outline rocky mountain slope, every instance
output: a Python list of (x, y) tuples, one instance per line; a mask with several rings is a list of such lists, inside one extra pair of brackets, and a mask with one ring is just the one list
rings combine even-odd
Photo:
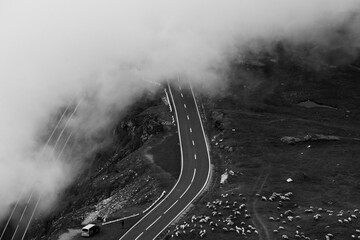
[[(174, 185), (180, 170), (180, 155), (176, 130), (169, 109), (166, 105), (165, 94), (162, 89), (155, 93), (147, 93), (135, 104), (126, 111), (125, 116), (118, 121), (102, 139), (103, 144), (90, 158), (85, 160), (86, 165), (82, 165), (83, 170), (77, 177), (73, 184), (59, 197), (59, 201), (52, 213), (46, 216), (40, 216), (34, 221), (29, 234), (29, 239), (58, 239), (59, 235), (69, 229), (79, 229), (86, 223), (100, 221), (108, 221), (144, 211), (148, 207), (162, 195), (163, 191), (167, 191)], [(167, 145), (168, 151), (159, 152), (159, 146)]]
[[(166, 239), (230, 239), (240, 236), (244, 239), (332, 239), (347, 239), (360, 237), (359, 221), (360, 217), (359, 192), (360, 120), (360, 65), (359, 50), (350, 53), (347, 46), (317, 45), (312, 43), (296, 44), (284, 41), (275, 41), (258, 51), (249, 50), (233, 57), (224, 78), (229, 83), (223, 95), (209, 97), (206, 93), (199, 98), (200, 108), (204, 118), (207, 134), (211, 142), (211, 154), (214, 167), (211, 186), (196, 202), (181, 221), (170, 227), (162, 236)], [(130, 109), (126, 117), (114, 126), (111, 144), (103, 147), (91, 160), (88, 167), (62, 197), (58, 207), (44, 222), (38, 221), (33, 229), (33, 237), (37, 231), (47, 239), (55, 239), (68, 228), (78, 228), (83, 223), (96, 220), (98, 216), (109, 220), (143, 211), (174, 183), (178, 175), (179, 161), (177, 134), (167, 107), (160, 100), (164, 93), (158, 93), (152, 100), (144, 99)]]

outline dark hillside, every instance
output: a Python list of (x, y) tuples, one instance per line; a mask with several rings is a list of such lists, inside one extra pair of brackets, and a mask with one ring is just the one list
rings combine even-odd
[[(360, 236), (359, 224), (360, 212), (359, 170), (360, 142), (360, 77), (359, 58), (349, 58), (343, 48), (332, 50), (323, 46), (317, 47), (308, 43), (301, 45), (292, 45), (286, 42), (279, 42), (259, 52), (249, 51), (233, 61), (228, 76), (230, 84), (226, 95), (213, 99), (203, 98), (208, 120), (207, 124), (209, 137), (211, 137), (212, 157), (215, 168), (212, 188), (196, 205), (185, 220), (172, 228), (168, 235), (182, 239), (199, 239), (201, 234), (207, 239), (230, 239), (238, 236), (244, 239), (327, 239), (333, 236), (337, 239), (351, 239)], [(181, 231), (181, 224), (185, 226), (185, 232)]]
[[(102, 146), (87, 159), (83, 161), (87, 164), (82, 165), (83, 170), (72, 185), (62, 194), (54, 211), (43, 219), (36, 220), (29, 235), (35, 237), (30, 239), (58, 239), (59, 235), (69, 229), (79, 229), (85, 223), (96, 221), (99, 216), (107, 221), (141, 212), (151, 205), (164, 191), (168, 191), (174, 185), (180, 170), (180, 154), (178, 144), (178, 137), (176, 133), (176, 127), (174, 127), (169, 109), (162, 100), (165, 94), (162, 90), (158, 92), (146, 94), (135, 104), (130, 107), (119, 121), (110, 129), (109, 134), (105, 134), (97, 140)], [(174, 168), (170, 169), (164, 168), (164, 159), (155, 149), (165, 141), (169, 150), (166, 160)]]

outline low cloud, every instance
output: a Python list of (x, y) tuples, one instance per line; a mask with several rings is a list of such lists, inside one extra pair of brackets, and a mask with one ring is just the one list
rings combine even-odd
[[(312, 40), (335, 45), (342, 40), (333, 43), (326, 41), (326, 35), (332, 28), (344, 22), (359, 9), (358, 1), (317, 0), (313, 1), (275, 0), (214, 1), (210, 0), (188, 1), (145, 0), (104, 2), (92, 0), (68, 1), (5, 1), (0, 2), (0, 107), (1, 111), (0, 126), (0, 217), (5, 216), (11, 204), (17, 201), (24, 190), (23, 197), (32, 190), (54, 196), (69, 183), (76, 172), (72, 171), (72, 160), (66, 159), (67, 153), (58, 158), (59, 150), (46, 149), (44, 154), (40, 154), (42, 148), (39, 139), (50, 120), (65, 106), (73, 107), (81, 100), (78, 110), (69, 123), (67, 134), (72, 130), (81, 134), (91, 135), (111, 122), (114, 112), (120, 111), (131, 104), (143, 91), (157, 87), (142, 79), (157, 81), (173, 80), (179, 74), (190, 77), (194, 81), (212, 90), (227, 83), (218, 74), (226, 70), (228, 60), (255, 39), (277, 40), (285, 38), (297, 42)], [(359, 36), (352, 24), (347, 30), (351, 32), (348, 42), (355, 48), (359, 48)]]

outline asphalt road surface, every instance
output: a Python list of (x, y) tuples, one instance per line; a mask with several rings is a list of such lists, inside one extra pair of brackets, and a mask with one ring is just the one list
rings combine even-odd
[[(118, 235), (114, 232), (120, 232), (128, 230), (120, 239), (125, 240), (155, 239), (159, 235), (173, 222), (179, 217), (204, 189), (209, 179), (210, 173), (210, 159), (204, 132), (192, 89), (190, 83), (185, 85), (178, 82), (168, 86), (171, 100), (173, 104), (173, 108), (177, 123), (181, 150), (181, 158), (182, 164), (180, 176), (175, 186), (163, 200), (129, 229), (125, 228), (120, 230), (116, 223), (114, 227), (118, 229), (109, 230), (105, 227), (104, 231)], [(40, 197), (34, 194), (29, 197), (27, 203), (17, 205), (11, 217), (0, 223), (0, 240), (20, 240), (24, 239), (29, 222), (35, 208), (36, 203)], [(115, 237), (108, 235), (109, 239)]]
[[(27, 239), (26, 234), (29, 228), (30, 224), (34, 217), (37, 209), (38, 203), (40, 202), (42, 193), (39, 194), (32, 190), (26, 193), (25, 189), (23, 189), (23, 192), (19, 198), (17, 203), (14, 204), (11, 209), (8, 217), (3, 220), (0, 224), (0, 240), (22, 240)], [(66, 107), (65, 111), (62, 114), (51, 134), (48, 140), (44, 146), (43, 151), (40, 155), (42, 155), (45, 150), (48, 146), (51, 141), (54, 141), (53, 150), (54, 151), (58, 148), (62, 149), (58, 154), (58, 159), (66, 146), (72, 134), (64, 134), (68, 123), (71, 118), (75, 112), (80, 103), (80, 100), (75, 107), (71, 109), (70, 105)], [(65, 123), (64, 127), (60, 128), (59, 127), (63, 121)], [(67, 120), (63, 120), (67, 113), (69, 117), (68, 116)]]
[(119, 239), (126, 240), (154, 239), (162, 233), (172, 222), (178, 218), (181, 214), (195, 199), (204, 189), (209, 179), (210, 173), (210, 162), (208, 149), (203, 128), (193, 92), (190, 83), (186, 85), (182, 85), (178, 82), (169, 86), (169, 90), (176, 114), (181, 151), (182, 166), (179, 178), (175, 186), (165, 198), (153, 209), (147, 214)]
[(33, 210), (36, 203), (36, 200), (34, 200), (34, 196), (31, 197), (31, 199), (29, 195), (29, 200), (27, 204), (18, 204), (16, 207), (12, 209), (12, 213), (11, 218), (4, 220), (5, 221), (1, 224), (0, 235), (1, 233), (0, 239), (3, 240), (20, 240), (24, 238), (26, 228)]

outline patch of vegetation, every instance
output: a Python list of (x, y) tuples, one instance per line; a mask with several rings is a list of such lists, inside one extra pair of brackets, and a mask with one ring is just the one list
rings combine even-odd
[[(344, 53), (338, 50), (328, 52), (324, 45), (314, 52), (314, 44), (295, 45), (285, 42), (279, 42), (261, 52), (247, 52), (241, 61), (233, 61), (229, 73), (230, 84), (227, 96), (219, 96), (215, 99), (202, 98), (207, 114), (207, 131), (211, 139), (212, 161), (215, 165), (213, 177), (213, 187), (198, 201), (196, 205), (183, 221), (172, 227), (167, 237), (173, 237), (177, 239), (197, 239), (203, 235), (208, 239), (228, 239), (240, 236), (245, 239), (263, 239), (300, 238), (323, 239), (332, 237), (346, 239), (360, 236), (360, 232), (356, 230), (359, 223), (359, 180), (360, 130), (359, 126), (360, 114), (360, 103), (358, 95), (360, 88), (360, 69), (352, 67), (360, 62), (358, 57), (344, 62)], [(297, 104), (307, 100), (327, 105), (333, 108), (305, 108)], [(289, 144), (281, 140), (285, 136), (298, 138), (302, 140), (294, 144)], [(310, 136), (336, 136), (337, 140), (320, 139)], [(223, 173), (228, 173), (228, 178), (225, 184), (220, 184), (220, 178)], [(334, 61), (337, 55), (343, 61)]]

